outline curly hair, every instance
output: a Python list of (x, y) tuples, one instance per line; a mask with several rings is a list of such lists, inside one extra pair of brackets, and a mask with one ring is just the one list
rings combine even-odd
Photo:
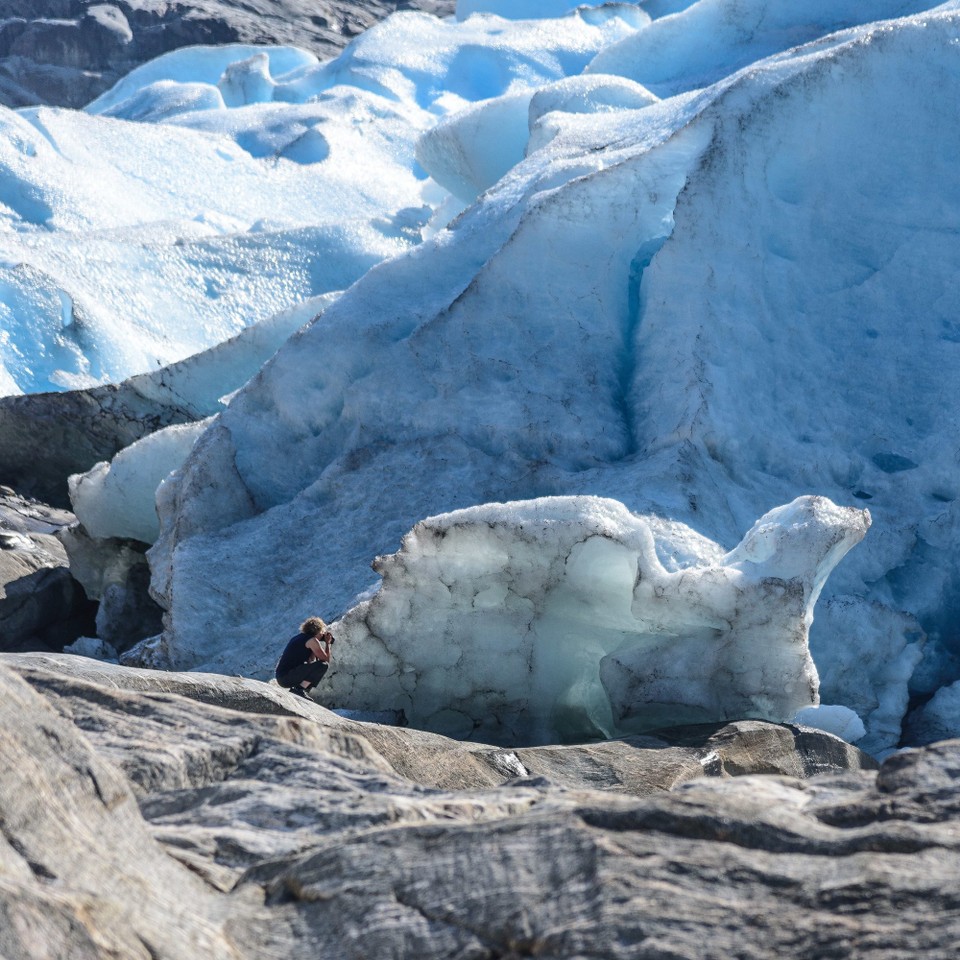
[(314, 637), (320, 634), (326, 630), (327, 626), (324, 620), (319, 617), (310, 617), (303, 622), (300, 627), (300, 632), (310, 637)]

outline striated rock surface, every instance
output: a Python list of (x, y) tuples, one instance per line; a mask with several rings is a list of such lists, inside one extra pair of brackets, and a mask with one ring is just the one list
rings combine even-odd
[[(697, 777), (771, 773), (805, 777), (827, 770), (871, 768), (876, 764), (861, 751), (835, 737), (812, 729), (750, 720), (676, 728), (640, 736), (589, 744), (508, 749), (474, 742), (462, 742), (427, 732), (354, 721), (290, 695), (273, 683), (217, 675), (144, 670), (71, 656), (33, 653), (0, 658), (36, 684), (62, 692), (71, 684), (85, 684), (129, 693), (168, 694), (243, 713), (307, 717), (365, 740), (394, 773), (424, 786), (447, 790), (494, 786), (516, 777), (547, 777), (552, 783), (571, 788), (594, 787), (639, 795), (670, 788)], [(139, 734), (123, 716), (123, 698), (114, 705), (119, 714), (108, 725), (106, 735), (131, 745)], [(142, 749), (152, 751), (158, 741), (152, 738)], [(216, 742), (220, 738), (208, 731), (206, 739)]]
[(140, 812), (127, 778), (114, 765), (99, 758), (85, 736), (24, 683), (5, 670), (0, 677), (0, 760), (5, 774), (0, 780), (0, 954), (8, 958), (58, 957), (93, 958), (113, 956), (133, 958), (202, 956), (224, 958), (241, 956), (224, 930), (228, 904), (190, 871), (171, 858), (152, 835)]
[(188, 45), (237, 43), (290, 44), (305, 48), (320, 56), (333, 56), (353, 37), (395, 10), (414, 9), (446, 16), (454, 11), (454, 0), (191, 0), (121, 0), (115, 3), (100, 3), (95, 0), (3, 0), (0, 4), (0, 103), (15, 107), (36, 104), (83, 107), (137, 65), (169, 51)]
[[(823, 734), (755, 722), (591, 746), (504, 751), (406, 730), (352, 722), (267, 684), (241, 679), (138, 671), (61, 656), (20, 655), (0, 660), (0, 751), (6, 772), (0, 786), (0, 952), (11, 960), (34, 956), (217, 957), (402, 957), (807, 958), (951, 958), (960, 927), (957, 905), (960, 744), (951, 742), (895, 755), (876, 774), (858, 751)], [(659, 752), (680, 766), (699, 755), (680, 780), (659, 774), (650, 757)], [(579, 770), (559, 761), (580, 754)], [(632, 772), (615, 784), (612, 770)]]

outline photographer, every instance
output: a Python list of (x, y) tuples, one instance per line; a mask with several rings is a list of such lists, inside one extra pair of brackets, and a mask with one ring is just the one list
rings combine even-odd
[(323, 619), (316, 617), (310, 617), (301, 624), (299, 633), (288, 642), (276, 666), (276, 678), (279, 685), (288, 688), (290, 692), (311, 700), (309, 693), (319, 682), (327, 672), (331, 659), (331, 645), (334, 639)]

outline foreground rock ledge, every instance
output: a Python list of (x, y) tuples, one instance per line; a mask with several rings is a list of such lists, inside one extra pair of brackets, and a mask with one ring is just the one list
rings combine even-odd
[(877, 772), (859, 768), (870, 762), (827, 735), (753, 721), (590, 746), (505, 750), (346, 720), (268, 685), (237, 679), (134, 671), (63, 656), (19, 655), (0, 659), (0, 935), (2, 957), (251, 957), (485, 957), (953, 957), (958, 933), (960, 743), (948, 742), (892, 756)]

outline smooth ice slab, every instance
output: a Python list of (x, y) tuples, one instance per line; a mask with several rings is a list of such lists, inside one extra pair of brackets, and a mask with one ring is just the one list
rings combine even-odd
[(88, 533), (95, 538), (128, 538), (151, 544), (156, 539), (158, 524), (154, 502), (154, 494), (161, 481), (173, 470), (180, 466), (198, 437), (210, 422), (205, 420), (200, 422), (174, 425), (155, 432), (125, 448), (110, 462), (97, 463), (90, 471), (69, 477), (70, 498), (74, 511)]
[(404, 539), (400, 551), (374, 563), (383, 580), (378, 593), (349, 611), (336, 626), (338, 665), (323, 695), (348, 709), (402, 709), (412, 725), (458, 736), (513, 743), (569, 741), (634, 733), (659, 727), (748, 717), (787, 722), (802, 708), (818, 703), (818, 677), (806, 643), (814, 605), (827, 576), (847, 551), (864, 537), (870, 522), (868, 511), (839, 507), (822, 497), (803, 497), (762, 517), (730, 554), (683, 525), (633, 514), (617, 501), (591, 497), (558, 497), (465, 509), (422, 521)]

